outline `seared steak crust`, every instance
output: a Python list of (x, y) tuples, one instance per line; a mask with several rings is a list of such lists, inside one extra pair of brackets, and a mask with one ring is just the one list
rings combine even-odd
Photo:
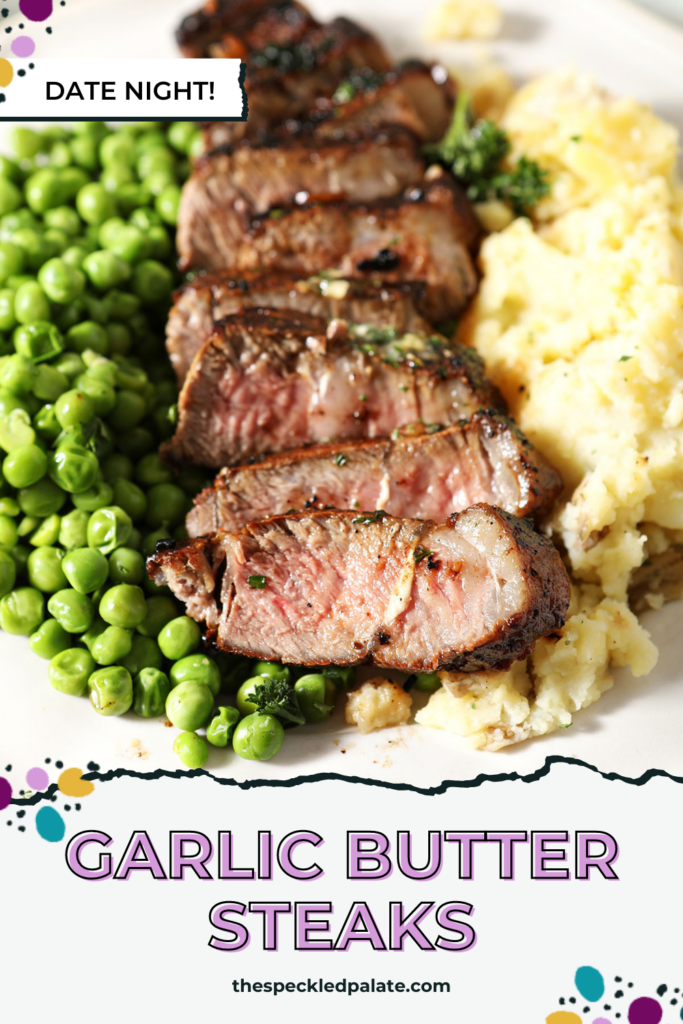
[(308, 278), (287, 278), (277, 274), (236, 278), (226, 271), (213, 274), (199, 275), (177, 292), (167, 325), (166, 344), (169, 357), (181, 384), (195, 356), (219, 320), (247, 308), (287, 309), (308, 314), (328, 320), (343, 318), (352, 322), (394, 328), (401, 333), (408, 331), (429, 332), (429, 324), (417, 313), (416, 306), (425, 289), (417, 282), (389, 285), (362, 279), (332, 279), (316, 276)]
[(527, 655), (538, 638), (563, 625), (570, 599), (570, 580), (552, 543), (535, 533), (529, 523), (482, 503), (453, 516), (444, 524), (350, 512), (311, 512), (277, 517), (249, 525), (236, 534), (220, 532), (151, 556), (147, 568), (154, 582), (168, 584), (194, 617), (207, 623), (221, 649), (270, 660), (306, 665), (347, 664), (370, 661), (379, 666), (409, 672), (427, 672), (442, 669), (469, 671), (500, 667)]
[(447, 424), (474, 413), (479, 406), (499, 406), (500, 396), (484, 376), (482, 359), (472, 350), (449, 342), (437, 335), (427, 337), (410, 334), (390, 341), (368, 341), (369, 334), (340, 321), (326, 322), (308, 315), (251, 309), (221, 321), (194, 359), (180, 394), (176, 435), (161, 450), (169, 462), (215, 468), (242, 463), (258, 456), (333, 439), (386, 437), (395, 429), (416, 422)]
[(187, 518), (187, 531), (191, 538), (224, 530), (234, 534), (251, 522), (296, 509), (382, 509), (392, 516), (441, 520), (478, 502), (487, 502), (520, 517), (546, 511), (563, 488), (560, 476), (505, 416), (482, 410), (470, 419), (431, 434), (420, 424), (395, 439), (338, 442), (272, 456), (257, 464), (222, 470), (213, 486), (199, 493)]
[[(309, 276), (325, 268), (338, 270), (344, 276), (379, 272), (388, 284), (416, 280), (425, 281), (425, 294), (421, 310), (432, 323), (447, 320), (458, 314), (474, 292), (477, 280), (471, 253), (481, 230), (462, 189), (444, 172), (432, 181), (410, 188), (397, 197), (359, 205), (338, 201), (323, 204), (307, 203), (302, 206), (278, 211), (278, 215), (256, 219), (247, 234), (235, 235), (233, 218), (227, 214), (210, 221), (191, 216), (186, 204), (177, 237), (182, 268), (218, 270), (228, 267), (234, 274), (278, 271), (295, 276)], [(187, 228), (191, 218), (195, 230)]]
[(197, 58), (211, 56), (211, 48), (218, 56), (218, 47), (222, 46), (222, 56), (245, 58), (251, 50), (259, 51), (269, 43), (282, 46), (295, 44), (318, 23), (304, 6), (294, 0), (208, 0), (201, 9), (185, 17), (176, 31), (176, 38), (184, 57)]

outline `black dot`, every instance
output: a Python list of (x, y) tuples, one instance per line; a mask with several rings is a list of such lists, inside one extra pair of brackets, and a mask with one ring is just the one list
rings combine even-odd
[(6, 99), (5, 95), (4, 93), (0, 93), (0, 103), (4, 103)]
[(22, 77), (25, 76), (26, 72), (24, 69), (20, 69), (18, 72), (18, 76)]
[(64, 805), (64, 809), (65, 811), (69, 811), (71, 810), (71, 806), (67, 804)]
[(17, 812), (17, 817), (19, 818), (23, 818), (25, 815), (25, 810), (21, 810)]
[(1, 12), (3, 18), (4, 18), (8, 17), (9, 13), (9, 9), (5, 8), (3, 8)]
[(11, 826), (13, 824), (11, 820), (8, 820), (7, 823), (8, 826)]
[(590, 1009), (589, 1005), (583, 1008), (583, 1013), (588, 1013)]
[(621, 1016), (621, 1014), (620, 1013), (616, 1013), (616, 1018), (620, 1018)]
[(633, 987), (633, 983), (629, 982), (627, 986), (627, 987), (631, 988)]
[(617, 977), (614, 978), (614, 981), (618, 983), (622, 981), (622, 978), (617, 976)]
[(57, 800), (57, 799), (56, 795), (51, 795), (49, 798), (51, 802), (56, 802)]
[(611, 1005), (609, 1004), (605, 1004), (603, 1007), (604, 1010), (608, 1011), (611, 1009)]
[(58, 760), (58, 761), (55, 762), (55, 767), (59, 769), (61, 769), (63, 766), (63, 762)]
[(571, 997), (570, 996), (569, 1001), (571, 1004), (575, 1004), (576, 1002), (576, 1001), (575, 997)]
[(615, 998), (619, 998), (623, 997), (624, 994), (622, 990), (617, 990), (615, 993)]
[(66, 0), (60, 0), (60, 6), (66, 6)]
[(75, 809), (76, 811), (80, 811), (81, 807), (80, 803), (76, 803), (75, 805)]
[(12, 769), (12, 765), (10, 764), (5, 767), (5, 771), (10, 772)]
[(564, 997), (560, 997), (559, 999), (559, 1003), (560, 1005), (564, 1005), (565, 1001)]
[(22, 825), (18, 827), (18, 829), (19, 831), (24, 832), (25, 830), (25, 826)]
[[(34, 63), (29, 63), (29, 69), (34, 69), (35, 66)], [(50, 763), (50, 758), (46, 759), (46, 763)]]
[(20, 790), (19, 793), (20, 796), (23, 796), (25, 791), (24, 790)]
[(658, 996), (663, 996), (667, 991), (667, 985), (665, 984), (660, 984), (656, 990)]
[(670, 1005), (676, 1006), (677, 1004), (677, 999), (673, 998), (672, 1000), (671, 998)]
[(90, 762), (89, 762), (87, 766), (88, 770), (93, 772), (98, 771), (100, 766), (96, 763), (92, 761)]
[(23, 23), (20, 23), (18, 27), (20, 28), (18, 29), (24, 29), (24, 27), (25, 27)]
[(51, 27), (47, 27), (46, 29), (46, 33), (49, 34), (53, 33), (52, 32), (52, 28)]
[(675, 993), (679, 993), (679, 988), (675, 988), (674, 991)]
[(47, 757), (49, 758), (45, 758), (45, 762), (43, 763), (50, 764), (51, 762), (51, 758)]
[(11, 26), (7, 26), (5, 30), (6, 33), (10, 33), (12, 32), (12, 28)]

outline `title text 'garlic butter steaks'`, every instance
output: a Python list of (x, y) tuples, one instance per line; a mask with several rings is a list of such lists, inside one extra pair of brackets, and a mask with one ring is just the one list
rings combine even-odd
[(177, 431), (161, 452), (170, 463), (218, 468), (245, 463), (254, 457), (336, 439), (388, 437), (394, 429), (421, 421), (444, 425), (472, 415), (479, 407), (500, 408), (500, 395), (485, 377), (482, 360), (472, 350), (447, 341), (438, 335), (387, 336), (387, 331), (316, 318), (286, 311), (247, 310), (221, 321), (194, 359), (179, 397)]
[(482, 232), (463, 190), (445, 170), (430, 167), (427, 179), (392, 198), (365, 203), (334, 201), (323, 203), (310, 202), (255, 219), (245, 233), (235, 233), (233, 214), (221, 213), (218, 207), (210, 221), (183, 204), (177, 237), (181, 263), (185, 269), (228, 270), (235, 274), (278, 271), (287, 275), (304, 277), (328, 268), (339, 271), (343, 277), (379, 273), (388, 284), (419, 280), (426, 284), (420, 311), (434, 324), (457, 316), (476, 290), (477, 278), (471, 254)]
[(424, 286), (419, 282), (408, 282), (397, 285), (386, 285), (379, 281), (355, 278), (345, 279), (316, 275), (305, 278), (287, 278), (277, 274), (237, 278), (225, 271), (195, 277), (176, 293), (167, 325), (166, 345), (170, 360), (181, 385), (195, 356), (220, 320), (248, 308), (287, 309), (330, 320), (337, 319), (394, 329), (401, 334), (412, 331), (429, 333), (431, 327), (417, 311), (416, 306), (424, 292)]
[(257, 464), (222, 470), (212, 487), (199, 493), (187, 518), (188, 536), (196, 537), (222, 530), (234, 533), (254, 521), (295, 509), (382, 509), (393, 516), (445, 521), (451, 514), (483, 501), (519, 517), (547, 512), (562, 489), (561, 478), (507, 417), (481, 410), (470, 419), (430, 434), (420, 423), (394, 439), (336, 442), (272, 456)]
[(478, 505), (456, 515), (445, 524), (393, 518), (376, 513), (310, 512), (278, 517), (249, 525), (237, 534), (221, 533), (192, 540), (154, 554), (148, 561), (150, 576), (159, 584), (168, 584), (193, 618), (205, 622), (222, 649), (265, 659), (305, 665), (350, 664), (369, 660), (378, 666), (409, 672), (434, 671), (443, 668), (467, 671), (505, 665), (528, 654), (537, 638), (563, 625), (570, 598), (569, 578), (553, 545), (534, 532), (528, 522), (486, 505)]

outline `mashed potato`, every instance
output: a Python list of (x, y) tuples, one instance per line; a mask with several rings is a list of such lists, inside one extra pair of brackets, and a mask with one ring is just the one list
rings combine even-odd
[(489, 0), (445, 0), (430, 11), (427, 18), (426, 34), (431, 40), (468, 39), (492, 39), (499, 33), (502, 23), (502, 15), (498, 6)]
[(512, 99), (502, 119), (513, 143), (513, 155), (527, 154), (551, 172), (552, 192), (537, 208), (535, 225), (522, 217), (486, 240), (481, 251), (482, 284), (462, 331), (463, 339), (477, 348), (523, 430), (561, 471), (567, 488), (546, 528), (565, 551), (575, 585), (570, 619), (558, 637), (539, 641), (531, 658), (507, 672), (466, 676), (444, 673), (444, 686), (417, 716), (419, 722), (467, 736), (473, 745), (492, 749), (568, 725), (574, 712), (596, 700), (612, 683), (610, 667), (629, 665), (636, 676), (648, 673), (656, 662), (656, 650), (628, 606), (629, 589), (637, 582), (640, 607), (656, 607), (681, 591), (676, 585), (683, 529), (683, 194), (676, 175), (677, 132), (633, 100), (608, 97), (586, 76), (562, 71), (525, 85)]

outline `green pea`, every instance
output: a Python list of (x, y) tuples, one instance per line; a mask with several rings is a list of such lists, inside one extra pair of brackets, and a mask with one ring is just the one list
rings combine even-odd
[(62, 186), (67, 200), (73, 199), (78, 193), (88, 182), (88, 177), (82, 169), (77, 167), (68, 167), (61, 171)]
[(150, 488), (147, 495), (148, 506), (145, 521), (149, 527), (156, 528), (167, 522), (172, 528), (183, 521), (187, 508), (187, 499), (183, 490), (174, 484), (157, 484)]
[(42, 449), (35, 444), (27, 444), (13, 449), (5, 458), (2, 465), (2, 474), (12, 487), (21, 488), (27, 487), (41, 480), (47, 470), (48, 459)]
[(44, 598), (40, 591), (31, 587), (22, 587), (7, 593), (0, 601), (0, 628), (10, 634), (29, 636), (40, 626), (44, 618)]
[(130, 331), (125, 324), (113, 322), (108, 324), (106, 329), (109, 343), (109, 348), (112, 355), (127, 355), (130, 351), (133, 343)]
[(25, 258), (24, 251), (19, 244), (8, 241), (2, 241), (0, 244), (0, 281), (4, 282), (10, 277), (16, 275), (21, 274), (25, 264)]
[(139, 585), (145, 580), (145, 563), (141, 553), (129, 547), (120, 547), (110, 554), (108, 564), (108, 576), (113, 584), (125, 583)]
[(100, 602), (99, 611), (101, 616), (107, 623), (129, 629), (134, 629), (142, 624), (145, 618), (147, 610), (143, 591), (139, 587), (128, 584), (118, 584), (105, 592)]
[(15, 327), (17, 323), (14, 311), (15, 290), (8, 288), (0, 289), (0, 331), (10, 331)]
[[(117, 445), (120, 451), (132, 459), (137, 460), (152, 450), (155, 446), (155, 441), (154, 436), (148, 429), (141, 427), (136, 427), (119, 434), (117, 438)], [(107, 421), (111, 424), (111, 420)]]
[(121, 284), (127, 279), (130, 273), (129, 265), (119, 256), (114, 252), (107, 250), (100, 250), (88, 254), (82, 264), (82, 268), (94, 287), (101, 291), (105, 291)]
[(88, 630), (94, 618), (95, 610), (92, 602), (88, 596), (80, 593), (72, 588), (65, 588), (53, 594), (48, 601), (48, 611), (68, 633), (82, 633)]
[(169, 299), (173, 286), (173, 274), (165, 265), (153, 259), (147, 259), (140, 262), (134, 269), (132, 280), (133, 290), (144, 303), (156, 303)]
[(15, 353), (5, 358), (0, 366), (0, 386), (14, 394), (23, 395), (31, 391), (36, 376), (37, 368), (31, 360)]
[(29, 583), (38, 590), (48, 593), (53, 593), (67, 586), (67, 580), (63, 568), (63, 562), (64, 552), (57, 548), (47, 545), (35, 548), (29, 556), (27, 565)]
[(54, 168), (43, 168), (27, 179), (24, 185), (24, 192), (27, 204), (34, 212), (42, 214), (55, 207), (62, 205), (66, 198), (65, 189), (60, 175)]
[(7, 178), (0, 178), (0, 215), (5, 215), (17, 209), (22, 203), (22, 196), (20, 190)]
[(19, 287), (16, 293), (14, 310), (17, 321), (22, 324), (38, 321), (47, 321), (50, 314), (50, 307), (48, 299), (40, 284), (36, 282), (27, 282)]
[[(15, 231), (12, 237), (12, 242), (22, 250), (22, 268), (29, 270), (37, 270), (45, 260), (45, 254), (43, 234), (35, 227), (25, 227)], [(7, 284), (17, 288), (22, 282), (13, 276), (7, 276)], [(22, 271), (15, 271), (19, 275)]]
[(90, 516), (86, 511), (76, 509), (61, 518), (60, 529), (58, 538), (60, 546), (68, 550), (85, 547), (87, 543), (87, 526)]
[(258, 661), (253, 668), (252, 676), (260, 676), (277, 678), (289, 683), (291, 674), (288, 666), (285, 666), (280, 663), (264, 661)]
[(282, 725), (276, 717), (272, 715), (253, 713), (244, 718), (236, 725), (233, 735), (233, 749), (243, 759), (265, 761), (276, 755), (281, 748), (284, 737), (284, 730)]
[(112, 164), (103, 170), (100, 176), (100, 180), (105, 189), (110, 193), (117, 196), (120, 190), (124, 185), (131, 184), (135, 184), (133, 171), (129, 168), (120, 164)]
[(145, 636), (156, 638), (166, 625), (177, 617), (177, 603), (167, 595), (161, 594), (146, 598), (146, 614), (145, 618), (138, 628), (138, 632)]
[(4, 421), (0, 421), (0, 446), (7, 452), (33, 444), (35, 440), (35, 433), (29, 415), (25, 409), (12, 409)]
[(124, 478), (113, 481), (113, 498), (114, 502), (125, 510), (134, 522), (138, 520), (144, 516), (147, 506), (147, 499), (145, 493), (133, 482)]
[(186, 154), (197, 132), (197, 127), (195, 122), (180, 121), (171, 123), (168, 132), (168, 143), (181, 153)]
[(120, 232), (127, 226), (123, 218), (116, 216), (105, 221), (99, 228), (97, 237), (101, 248), (108, 249)]
[(208, 687), (191, 681), (187, 681), (175, 686), (168, 695), (165, 708), (168, 719), (178, 728), (188, 730), (194, 730), (205, 726), (210, 718), (213, 710), (214, 696)]
[(335, 686), (331, 679), (322, 674), (308, 674), (299, 678), (294, 686), (300, 709), (307, 722), (317, 722), (322, 721), (330, 716), (334, 708), (336, 693)]
[(116, 402), (116, 392), (111, 386), (87, 372), (80, 375), (75, 382), (77, 386), (91, 401), (96, 415), (100, 417), (107, 416), (114, 409)]
[(257, 705), (247, 697), (262, 685), (266, 676), (257, 675), (246, 679), (240, 686), (236, 693), (235, 702), (238, 709), (243, 716), (249, 715), (257, 711)]
[(105, 479), (110, 482), (120, 478), (133, 479), (134, 468), (132, 460), (126, 456), (117, 452), (109, 456), (102, 465), (102, 471)]
[(19, 505), (24, 514), (43, 518), (58, 512), (66, 501), (67, 495), (58, 485), (48, 478), (44, 477), (37, 483), (20, 490), (18, 496)]
[(78, 389), (74, 389), (65, 392), (58, 398), (55, 404), (55, 413), (61, 426), (65, 428), (90, 421), (95, 414), (93, 403), (84, 392)]
[(130, 214), (138, 207), (148, 202), (150, 197), (148, 192), (143, 184), (135, 182), (128, 182), (120, 185), (116, 197), (118, 206), (124, 215)]
[(226, 747), (232, 738), (235, 727), (240, 718), (239, 712), (236, 708), (229, 706), (219, 706), (216, 714), (207, 727), (206, 739), (212, 745), (218, 747)]
[(101, 325), (105, 325), (108, 321), (109, 316), (107, 307), (102, 296), (95, 296), (86, 290), (82, 297), (89, 319)]
[(38, 363), (52, 358), (60, 354), (64, 347), (64, 341), (61, 333), (55, 325), (44, 320), (21, 325), (15, 329), (13, 336), (13, 342), (16, 352)]
[(178, 756), (184, 765), (189, 769), (194, 770), (202, 768), (208, 759), (209, 749), (207, 742), (202, 737), (191, 731), (184, 731), (179, 734), (174, 742), (174, 751)]
[(4, 514), (0, 514), (0, 547), (5, 548), (12, 548), (16, 544), (18, 537), (18, 528), (14, 518)]
[(72, 494), (76, 494), (88, 490), (95, 482), (99, 469), (99, 464), (94, 453), (85, 448), (77, 446), (66, 448), (60, 448), (49, 455), (48, 462), (48, 471), (50, 478), (64, 490)]
[(166, 223), (174, 225), (177, 223), (179, 206), (181, 197), (181, 188), (176, 184), (167, 184), (156, 197), (155, 204), (156, 209)]
[(62, 565), (63, 571), (70, 585), (81, 594), (91, 594), (106, 582), (109, 568), (107, 560), (103, 554), (95, 548), (83, 546), (71, 550), (65, 555)]
[(420, 691), (431, 692), (439, 689), (442, 685), (440, 677), (437, 672), (430, 673), (416, 673), (413, 688)]
[[(61, 253), (61, 260), (70, 268), (80, 271), (84, 260), (88, 254), (89, 250), (81, 245), (71, 245)], [(73, 323), (77, 322), (74, 318)]]
[(144, 637), (138, 634), (133, 634), (131, 652), (119, 661), (126, 668), (134, 679), (142, 669), (149, 668), (161, 669), (163, 665), (163, 656), (156, 641), (148, 637)]
[(104, 716), (118, 716), (128, 711), (133, 702), (133, 690), (132, 679), (129, 672), (121, 666), (112, 666), (96, 670), (88, 679), (91, 704), (98, 713)]
[(62, 354), (56, 361), (54, 365), (55, 369), (59, 370), (68, 380), (73, 380), (86, 372), (86, 366), (82, 358), (78, 353), (69, 351)]
[(0, 514), (7, 516), (14, 517), (18, 516), (20, 513), (19, 505), (15, 499), (7, 496), (0, 498)]
[(118, 547), (125, 545), (130, 535), (132, 527), (132, 521), (123, 509), (116, 506), (102, 507), (94, 512), (89, 521), (87, 530), (88, 546), (97, 548), (105, 555), (109, 554)]
[(59, 258), (54, 258), (45, 262), (38, 273), (38, 280), (44, 292), (51, 301), (62, 304), (73, 302), (83, 291), (85, 284), (85, 278), (81, 271), (70, 266)]
[(93, 225), (100, 225), (115, 214), (115, 203), (113, 198), (100, 183), (91, 183), (82, 187), (76, 197), (76, 209), (83, 220), (87, 223)]
[(89, 488), (81, 492), (72, 495), (72, 500), (77, 509), (90, 513), (94, 512), (111, 505), (113, 497), (113, 491), (110, 485), (102, 480), (96, 480), (94, 484)]
[(175, 662), (170, 670), (170, 677), (174, 687), (186, 682), (194, 682), (208, 687), (214, 697), (218, 695), (221, 683), (220, 672), (214, 661), (201, 653), (194, 653), (187, 656)]
[(61, 429), (54, 413), (54, 404), (48, 403), (40, 408), (33, 420), (33, 425), (36, 431), (41, 437), (51, 442), (55, 440), (60, 433)]
[(147, 667), (140, 670), (134, 678), (134, 700), (133, 709), (140, 716), (146, 718), (157, 718), (164, 713), (166, 701), (171, 688), (169, 680), (165, 673), (158, 668)]
[(37, 366), (33, 388), (34, 396), (44, 402), (54, 403), (63, 393), (69, 389), (69, 380), (63, 373), (54, 366), (43, 363)]
[(82, 167), (88, 170), (92, 171), (96, 169), (98, 162), (97, 144), (94, 140), (87, 137), (78, 137), (71, 140), (69, 147), (74, 161)]
[(161, 226), (151, 226), (147, 234), (147, 240), (150, 247), (152, 257), (158, 260), (168, 258), (172, 247), (168, 232)]
[(167, 623), (158, 634), (157, 641), (164, 656), (173, 661), (177, 661), (198, 650), (201, 642), (201, 633), (199, 625), (192, 619), (186, 616), (180, 616)]
[(93, 642), (90, 648), (91, 653), (96, 662), (101, 665), (111, 665), (126, 657), (130, 653), (132, 646), (132, 636), (129, 631), (120, 627), (110, 625), (99, 634)]
[(29, 538), (30, 543), (35, 547), (44, 546), (51, 546), (55, 544), (58, 538), (61, 519), (56, 513), (44, 519), (37, 527)]
[(89, 679), (97, 666), (88, 651), (75, 647), (58, 652), (52, 659), (48, 671), (49, 678), (52, 686), (60, 692), (74, 696), (82, 696), (87, 692)]
[(144, 232), (132, 225), (125, 225), (111, 241), (107, 247), (117, 256), (128, 263), (135, 263), (149, 256), (150, 247)]
[[(15, 571), (17, 575), (25, 575), (27, 571), (27, 562), (30, 554), (30, 550), (26, 545), (18, 544), (9, 552), (15, 564)], [(0, 596), (4, 596), (2, 592), (4, 576), (3, 571), (2, 560), (0, 556)], [(3, 551), (0, 555), (7, 553)]]
[(146, 455), (139, 461), (135, 467), (135, 479), (144, 487), (149, 488), (158, 484), (169, 483), (173, 478), (173, 473), (156, 452), (153, 452)]
[(50, 660), (60, 653), (70, 648), (71, 644), (71, 637), (55, 619), (49, 618), (29, 637), (29, 647), (37, 656), (46, 660)]
[(4, 550), (0, 550), (0, 598), (4, 598), (11, 591), (15, 584), (17, 572), (17, 564), (13, 556), (17, 549), (16, 546), (12, 554)]
[(42, 144), (39, 134), (32, 129), (20, 127), (14, 127), (11, 131), (10, 137), (12, 146), (16, 154), (19, 159), (30, 159), (35, 156), (40, 152)]
[(129, 136), (120, 132), (115, 132), (108, 136), (101, 142), (99, 152), (100, 160), (103, 166), (108, 166), (112, 164), (132, 164), (135, 154), (135, 145), (133, 139)]
[(143, 397), (134, 391), (124, 389), (117, 392), (115, 406), (107, 421), (115, 431), (125, 431), (134, 427), (142, 420), (146, 413), (146, 405)]
[(136, 296), (130, 293), (124, 292), (114, 289), (108, 293), (104, 300), (106, 304), (110, 317), (114, 320), (123, 321), (127, 321), (139, 310), (140, 304), (140, 299)]
[(54, 228), (64, 231), (68, 236), (76, 236), (81, 233), (82, 223), (76, 212), (71, 207), (65, 206), (60, 206), (47, 211), (44, 216), (44, 221), (47, 227)]
[(43, 239), (41, 265), (52, 258), (60, 256), (69, 243), (68, 236), (62, 231), (55, 229), (46, 229), (43, 234)]

